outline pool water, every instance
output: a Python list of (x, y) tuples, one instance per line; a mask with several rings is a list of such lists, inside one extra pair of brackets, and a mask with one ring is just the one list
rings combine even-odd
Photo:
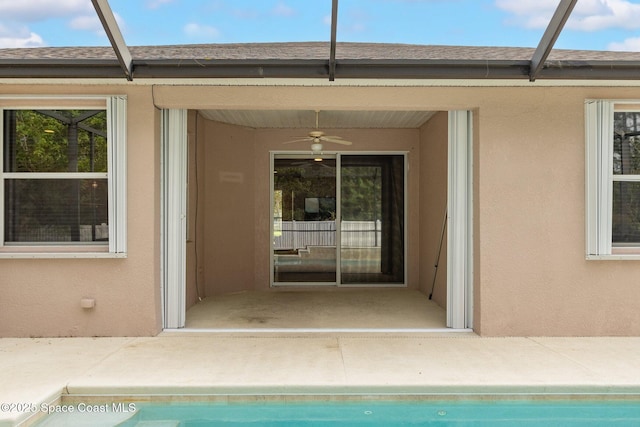
[(100, 419), (101, 414), (78, 414), (75, 420), (69, 414), (56, 420), (56, 414), (43, 419), (37, 426), (79, 425), (134, 427), (173, 426), (189, 427), (212, 426), (294, 426), (298, 427), (311, 426), (475, 426), (640, 426), (640, 400), (563, 400), (559, 401), (539, 400), (495, 400), (445, 401), (431, 400), (409, 401), (385, 401), (375, 400), (352, 402), (281, 402), (249, 403), (243, 402), (221, 403), (135, 403), (135, 410), (127, 420)]

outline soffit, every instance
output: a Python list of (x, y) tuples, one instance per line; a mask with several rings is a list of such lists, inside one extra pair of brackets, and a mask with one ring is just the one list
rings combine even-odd
[[(323, 110), (318, 113), (318, 128), (323, 129), (352, 128), (418, 128), (431, 118), (435, 112), (425, 111), (362, 111), (340, 110)], [(316, 114), (314, 110), (200, 110), (200, 114), (207, 119), (214, 121), (232, 124), (252, 128), (297, 128), (312, 129), (316, 127)]]

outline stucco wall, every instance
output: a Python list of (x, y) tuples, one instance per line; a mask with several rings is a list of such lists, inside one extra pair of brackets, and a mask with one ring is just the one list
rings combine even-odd
[(447, 205), (448, 137), (448, 112), (437, 112), (420, 130), (420, 190), (419, 194), (420, 214), (420, 290), (427, 295), (432, 295), (432, 299), (442, 307), (446, 307), (447, 275), (447, 250), (446, 233), (439, 247), (443, 231), (445, 210)]
[(479, 290), (482, 307), (479, 313), (482, 333), (490, 335), (640, 335), (640, 261), (585, 261), (585, 171), (584, 98), (617, 98), (640, 97), (638, 89), (549, 88), (548, 89), (494, 89), (480, 106), (479, 165), (478, 224)]
[(532, 85), (524, 87), (379, 87), (224, 87), (207, 89), (191, 87), (158, 88), (155, 101), (164, 106), (184, 105), (186, 100), (189, 107), (292, 109), (409, 109), (443, 111), (453, 109), (472, 109), (476, 112), (475, 169), (474, 295), (476, 307), (474, 322), (478, 332), (484, 335), (640, 335), (640, 292), (638, 288), (640, 261), (586, 261), (584, 253), (584, 99), (589, 98), (640, 98), (640, 88), (546, 87)]
[[(294, 147), (281, 144), (302, 134), (300, 129), (251, 129), (207, 121), (205, 141), (206, 160), (205, 167), (205, 240), (204, 259), (206, 295), (247, 290), (268, 289), (270, 282), (269, 254), (271, 250), (269, 181), (270, 173), (270, 151), (308, 150), (308, 145), (303, 143)], [(417, 129), (386, 130), (340, 129), (326, 131), (354, 141), (354, 145), (345, 149), (360, 151), (393, 151), (409, 153), (410, 170), (407, 182), (408, 191), (411, 195), (408, 199), (408, 223), (411, 231), (408, 237), (409, 254), (408, 283), (410, 287), (418, 287), (418, 245), (417, 230), (419, 226), (417, 197), (419, 165), (419, 133)]]
[(205, 222), (204, 211), (204, 174), (206, 169), (205, 164), (204, 138), (200, 136), (204, 134), (204, 123), (198, 116), (197, 112), (192, 110), (188, 115), (188, 204), (187, 213), (188, 217), (186, 251), (186, 308), (189, 308), (205, 297), (204, 256), (204, 226)]
[(240, 127), (212, 122), (199, 117), (203, 121), (204, 135), (204, 181), (203, 185), (204, 201), (203, 217), (204, 225), (204, 263), (205, 295), (210, 296), (216, 294), (250, 289), (254, 288), (254, 246), (255, 234), (254, 213), (255, 207), (254, 194), (255, 188), (253, 130)]
[[(128, 98), (128, 169), (127, 203), (128, 207), (128, 257), (124, 259), (0, 259), (0, 336), (133, 336), (156, 335), (160, 330), (160, 318), (159, 177), (159, 115), (153, 104), (150, 87), (43, 87), (33, 86), (26, 89), (22, 87), (2, 86), (0, 94), (98, 94), (126, 94)], [(81, 298), (95, 298), (95, 308), (87, 310), (80, 307)]]
[[(123, 84), (108, 86), (74, 85), (67, 83), (58, 85), (1, 86), (1, 93), (61, 93), (127, 94), (129, 98), (128, 232), (130, 256), (126, 259), (0, 259), (0, 336), (131, 335), (153, 335), (160, 330), (159, 263), (159, 168), (158, 114), (153, 105), (163, 108), (210, 108), (431, 110), (472, 109), (476, 112), (474, 219), (476, 330), (483, 335), (549, 335), (570, 336), (593, 335), (640, 335), (640, 261), (586, 261), (584, 254), (584, 98), (640, 98), (640, 88), (544, 87), (535, 84), (525, 87), (347, 87), (326, 85), (321, 87), (211, 86), (156, 86), (152, 92), (150, 87)], [(254, 144), (242, 148), (241, 156), (205, 148), (206, 161), (218, 162), (231, 172), (244, 171), (253, 181), (267, 160), (267, 132), (256, 132)], [(261, 228), (268, 219), (258, 213), (263, 189), (257, 188), (245, 191), (230, 191), (227, 200), (207, 200), (206, 213), (216, 212), (220, 206), (232, 206)], [(237, 253), (254, 265), (265, 265), (257, 254), (269, 253), (259, 249), (266, 244), (247, 231), (245, 250)], [(244, 283), (256, 283), (269, 272), (232, 267), (225, 274), (241, 273)], [(81, 297), (96, 297), (96, 309), (86, 312), (78, 306)], [(205, 249), (208, 262), (224, 249), (218, 248), (212, 253)], [(221, 239), (205, 226), (204, 235)], [(251, 167), (244, 161), (253, 155), (255, 159)], [(221, 183), (219, 174), (207, 178)], [(353, 140), (358, 135), (344, 134)]]

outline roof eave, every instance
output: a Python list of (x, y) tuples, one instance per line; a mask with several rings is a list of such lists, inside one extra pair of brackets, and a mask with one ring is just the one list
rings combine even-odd
[(585, 80), (640, 80), (640, 61), (586, 61), (548, 61), (538, 74), (537, 79), (562, 79)]
[(6, 60), (0, 59), (0, 78), (123, 78), (121, 66), (117, 60), (55, 60), (45, 59), (31, 60), (27, 59), (23, 60)]
[[(513, 79), (528, 78), (529, 68), (529, 61), (496, 61), (422, 60), (357, 59), (353, 60), (337, 60), (335, 66), (335, 79), (355, 78), (374, 79), (479, 79), (508, 78)], [(331, 63), (326, 60), (268, 60), (258, 61), (236, 60), (151, 60), (134, 62), (134, 75), (136, 79), (143, 78), (328, 78), (331, 74)]]
[[(384, 59), (337, 60), (335, 67), (335, 79), (529, 79), (531, 63), (527, 60), (406, 60)], [(178, 79), (201, 78), (327, 78), (330, 74), (330, 65), (328, 60), (248, 60), (172, 59), (168, 60), (135, 60), (133, 64), (133, 74), (137, 79), (170, 78)], [(0, 60), (0, 78), (123, 78), (121, 66), (117, 59), (84, 59), (62, 60), (58, 59), (16, 60)], [(640, 61), (547, 61), (538, 74), (537, 79), (560, 80), (640, 80)]]
[[(355, 59), (335, 61), (335, 79), (517, 79), (530, 79), (531, 62), (527, 60), (406, 60), (384, 59)], [(134, 74), (136, 78), (328, 78), (331, 72), (329, 60), (266, 60), (258, 61), (236, 60), (191, 60), (151, 60), (134, 62)], [(547, 61), (538, 74), (537, 79), (573, 79), (577, 80), (596, 79), (623, 80), (640, 80), (640, 61)]]

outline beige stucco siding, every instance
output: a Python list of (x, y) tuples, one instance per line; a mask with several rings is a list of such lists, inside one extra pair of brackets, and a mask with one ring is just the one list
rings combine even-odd
[(448, 112), (439, 112), (426, 123), (420, 130), (421, 149), (420, 154), (420, 189), (418, 202), (420, 206), (420, 226), (419, 230), (420, 240), (420, 290), (434, 299), (441, 307), (446, 307), (447, 269), (447, 250), (446, 233), (440, 247), (440, 242), (445, 224), (444, 217), (447, 204), (448, 140)]
[(254, 221), (256, 180), (254, 172), (254, 134), (252, 130), (234, 126), (218, 124), (200, 118), (203, 122), (204, 154), (205, 158), (203, 211), (204, 229), (204, 265), (205, 291), (207, 296), (222, 293), (254, 289), (254, 248), (257, 231)]
[[(153, 105), (150, 87), (39, 87), (29, 88), (0, 86), (0, 93), (5, 94), (125, 94), (128, 98), (128, 190), (128, 257), (124, 259), (0, 259), (0, 336), (140, 336), (157, 334), (160, 329), (160, 318), (159, 176), (159, 115)], [(81, 298), (95, 298), (95, 308), (88, 310), (80, 307)]]
[(158, 91), (158, 102), (177, 106), (187, 90), (190, 107), (204, 107), (213, 102), (217, 108), (283, 108), (410, 109), (431, 110), (472, 109), (476, 112), (475, 195), (475, 297), (476, 305), (475, 326), (484, 335), (638, 335), (640, 331), (639, 289), (640, 263), (633, 261), (585, 261), (584, 251), (584, 99), (589, 98), (640, 98), (639, 89), (578, 87), (566, 88), (539, 87), (511, 88), (262, 88), (229, 88), (207, 91), (198, 88), (168, 88)]
[[(70, 259), (0, 260), (0, 336), (59, 335), (154, 335), (160, 329), (159, 174), (159, 120), (153, 101), (159, 108), (416, 110), (439, 111), (471, 108), (474, 112), (474, 217), (475, 327), (483, 336), (574, 335), (640, 335), (640, 261), (585, 261), (585, 169), (584, 100), (588, 98), (640, 98), (639, 88), (541, 87), (536, 84), (525, 87), (380, 87), (156, 86), (153, 91), (148, 87), (123, 84), (119, 86), (0, 86), (0, 93), (115, 93), (129, 96), (128, 259)], [(269, 237), (260, 230), (268, 229), (268, 151), (279, 149), (289, 131), (253, 130), (199, 121), (197, 127), (192, 115), (192, 126), (203, 140), (203, 219), (250, 222), (254, 228), (240, 230), (240, 235), (202, 223), (204, 240), (224, 243), (203, 248), (202, 278), (208, 293), (268, 284)], [(370, 141), (366, 148), (410, 151), (409, 223), (416, 227), (409, 230), (410, 284), (426, 291), (430, 285), (434, 250), (441, 221), (440, 207), (427, 215), (431, 162), (443, 153), (424, 149), (432, 140), (443, 141), (444, 113), (421, 129), (390, 131), (345, 130), (344, 136), (355, 141), (360, 137)], [(231, 240), (232, 254), (247, 263), (224, 264), (220, 262)], [(96, 309), (84, 312), (78, 305), (81, 297), (96, 298)], [(224, 181), (219, 172), (242, 173), (241, 183)]]
[(493, 91), (486, 101), (480, 104), (478, 119), (480, 123), (478, 174), (479, 193), (475, 199), (478, 204), (479, 276), (482, 309), (479, 313), (482, 333), (489, 335), (636, 335), (640, 333), (639, 289), (640, 265), (639, 261), (585, 261), (585, 169), (584, 98), (615, 98), (640, 97), (639, 90), (613, 90), (581, 88), (540, 90), (532, 88), (515, 90), (502, 89)]

